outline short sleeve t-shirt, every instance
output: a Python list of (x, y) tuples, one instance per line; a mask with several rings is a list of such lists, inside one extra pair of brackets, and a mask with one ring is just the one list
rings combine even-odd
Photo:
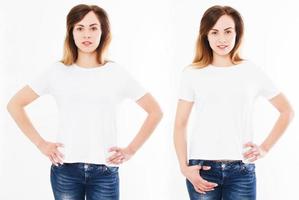
[(146, 91), (124, 68), (117, 64), (112, 62), (107, 62), (104, 66), (91, 68), (85, 68), (75, 65), (67, 66), (59, 62), (57, 62), (48, 67), (41, 75), (28, 82), (29, 87), (33, 89), (39, 96), (47, 94), (52, 95), (56, 101), (59, 113), (59, 131), (57, 135), (57, 142), (63, 143), (65, 148), (60, 148), (65, 157), (63, 161), (67, 163), (80, 162), (99, 164), (107, 164), (106, 159), (109, 155), (108, 150), (110, 147), (117, 146), (116, 116), (118, 107), (123, 100), (127, 98), (136, 101), (145, 95)]
[(252, 62), (244, 61), (240, 64), (229, 67), (218, 67), (210, 65), (204, 68), (198, 69), (191, 67), (185, 68), (182, 74), (178, 98), (187, 101), (194, 102), (194, 125), (189, 138), (189, 159), (227, 160), (243, 160), (243, 144), (253, 140), (252, 116), (254, 103), (257, 97), (261, 96), (267, 99), (271, 99), (280, 93), (279, 89), (269, 77), (265, 74), (263, 70), (256, 66)]

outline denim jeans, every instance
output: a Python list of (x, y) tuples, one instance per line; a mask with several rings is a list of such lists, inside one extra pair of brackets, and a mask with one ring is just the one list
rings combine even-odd
[(105, 165), (92, 164), (82, 163), (64, 163), (64, 164), (56, 166), (52, 164), (51, 169), (51, 181), (52, 189), (54, 194), (55, 200), (84, 200), (86, 195), (87, 200), (119, 200), (119, 184), (118, 167), (109, 167)]
[(251, 163), (246, 164), (241, 161), (234, 161), (229, 163), (216, 161), (200, 160), (189, 160), (189, 166), (198, 165), (205, 166), (209, 166), (212, 168), (209, 170), (200, 170), (200, 176), (204, 179), (211, 182), (217, 183), (218, 185), (213, 191), (209, 191), (203, 194), (196, 192), (192, 184), (189, 180), (186, 180), (190, 200), (256, 200), (256, 185), (255, 164)]

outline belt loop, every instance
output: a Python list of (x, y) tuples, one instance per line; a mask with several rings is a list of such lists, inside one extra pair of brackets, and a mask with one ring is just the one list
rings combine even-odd
[(84, 169), (87, 170), (89, 166), (87, 165), (89, 164), (84, 163)]

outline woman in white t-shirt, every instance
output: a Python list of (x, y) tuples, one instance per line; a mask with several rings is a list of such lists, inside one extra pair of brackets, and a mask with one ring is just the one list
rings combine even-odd
[[(115, 200), (119, 199), (119, 188), (118, 165), (130, 159), (149, 137), (162, 117), (162, 113), (157, 102), (126, 70), (117, 64), (106, 60), (105, 54), (111, 39), (110, 27), (108, 17), (105, 11), (98, 6), (81, 4), (72, 8), (67, 16), (67, 32), (64, 47), (64, 55), (62, 61), (54, 63), (39, 76), (32, 80), (12, 97), (7, 106), (9, 112), (24, 134), (37, 146), (39, 150), (51, 160), (51, 183), (55, 199), (84, 200), (86, 196), (89, 200), (96, 199)], [(25, 113), (24, 107), (46, 93), (52, 95), (56, 101), (59, 112), (59, 129), (56, 142), (45, 141), (32, 125)], [(146, 111), (148, 115), (138, 133), (126, 148), (117, 147), (116, 114), (118, 106), (124, 98), (130, 98)]]
[[(265, 155), (277, 141), (287, 127), (293, 116), (293, 110), (285, 97), (281, 92), (262, 70), (249, 61), (244, 61), (239, 55), (239, 50), (243, 36), (243, 21), (237, 10), (227, 6), (213, 6), (206, 11), (202, 18), (196, 48), (196, 54), (192, 64), (183, 70), (176, 115), (174, 137), (176, 151), (182, 173), (186, 178), (188, 192), (191, 200), (207, 199), (220, 200), (254, 200), (256, 196), (256, 187), (255, 166), (253, 162)], [(254, 101), (259, 96), (264, 96), (280, 112), (280, 116), (267, 138), (259, 146), (253, 142), (253, 131), (251, 125), (252, 112)], [(189, 116), (194, 106), (194, 126), (190, 136), (188, 157), (187, 155), (186, 129)]]

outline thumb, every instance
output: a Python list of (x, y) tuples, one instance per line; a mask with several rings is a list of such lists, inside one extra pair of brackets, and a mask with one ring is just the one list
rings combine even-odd
[(117, 151), (121, 150), (120, 149), (120, 148), (115, 146), (110, 148), (109, 148), (108, 152)]
[(196, 170), (201, 170), (202, 168), (202, 166), (200, 165), (194, 165), (196, 166), (191, 166)]
[(205, 170), (210, 170), (212, 168), (209, 166), (202, 166), (202, 169)]
[(254, 143), (252, 142), (248, 142), (244, 144), (243, 143), (243, 147), (253, 147), (254, 145)]

